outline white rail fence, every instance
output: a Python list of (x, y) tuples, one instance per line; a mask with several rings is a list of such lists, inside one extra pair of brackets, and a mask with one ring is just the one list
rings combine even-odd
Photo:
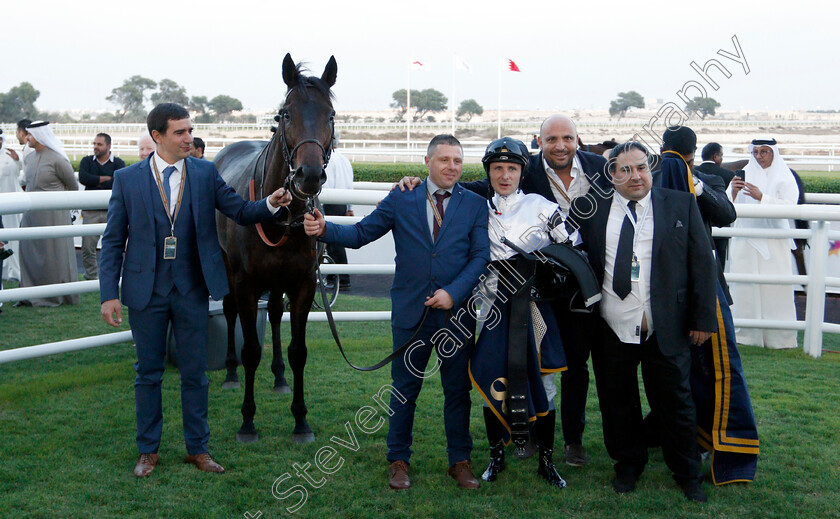
[[(735, 319), (735, 327), (804, 330), (804, 351), (817, 359), (822, 355), (823, 333), (840, 333), (840, 325), (824, 322), (826, 287), (840, 288), (840, 277), (826, 277), (826, 267), (829, 240), (840, 240), (840, 231), (830, 231), (830, 222), (840, 221), (840, 206), (814, 204), (840, 204), (840, 195), (806, 195), (807, 205), (785, 206), (736, 205), (739, 218), (776, 218), (810, 220), (811, 230), (792, 230), (784, 232), (776, 230), (725, 228), (713, 230), (715, 236), (794, 238), (809, 239), (811, 248), (807, 276), (794, 275), (777, 277), (738, 273), (727, 273), (727, 280), (731, 282), (801, 285), (807, 287), (805, 321), (783, 321)], [(60, 192), (8, 193), (0, 194), (0, 214), (19, 213), (30, 210), (85, 209), (106, 209), (110, 193), (105, 191)], [(131, 341), (130, 331), (119, 332), (0, 351), (0, 364), (20, 360)], [(24, 300), (31, 298), (99, 292), (99, 280), (1, 290), (0, 302)], [(0, 241), (37, 239), (102, 234), (105, 224), (94, 224), (20, 229), (0, 229)], [(360, 205), (374, 205), (387, 195), (390, 183), (360, 183), (355, 190), (324, 189), (320, 198), (323, 203), (344, 203)], [(354, 264), (350, 265), (323, 265), (323, 274), (394, 274), (394, 264)], [(337, 321), (382, 321), (390, 319), (390, 312), (334, 312)], [(355, 223), (361, 217), (327, 217), (337, 223)], [(312, 323), (327, 320), (324, 312), (311, 312), (309, 318)], [(286, 312), (283, 319), (286, 323), (289, 317)]]

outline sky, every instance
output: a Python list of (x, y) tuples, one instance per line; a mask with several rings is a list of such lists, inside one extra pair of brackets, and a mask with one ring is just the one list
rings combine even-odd
[[(690, 65), (717, 59), (732, 76), (725, 78), (718, 70), (711, 73), (719, 88), (715, 92), (704, 82), (707, 94), (721, 102), (721, 110), (839, 109), (837, 52), (840, 46), (837, 4), (804, 0), (783, 3), (690, 2), (632, 2), (547, 0), (527, 2), (434, 0), (418, 2), (376, 1), (143, 0), (135, 2), (75, 0), (30, 2), (19, 0), (3, 2), (2, 17), (7, 60), (0, 76), (0, 93), (26, 80), (42, 93), (36, 104), (40, 110), (116, 110), (105, 98), (128, 77), (137, 74), (158, 81), (167, 77), (186, 87), (188, 95), (230, 95), (241, 100), (246, 109), (275, 109), (286, 93), (281, 74), (281, 61), (288, 51), (296, 61), (305, 61), (314, 75), (320, 75), (331, 54), (338, 62), (338, 79), (334, 88), (337, 111), (387, 110), (393, 92), (410, 84), (412, 89), (435, 88), (457, 102), (471, 97), (488, 110), (498, 107), (500, 60), (513, 59), (522, 72), (501, 73), (502, 109), (542, 110), (605, 109), (618, 92), (637, 90), (647, 99), (680, 102), (677, 93), (687, 81), (700, 79)], [(736, 36), (749, 69), (718, 54), (719, 49), (735, 55), (732, 37)], [(471, 72), (453, 69), (455, 55), (470, 65)], [(413, 59), (430, 65), (430, 71), (408, 70)]]

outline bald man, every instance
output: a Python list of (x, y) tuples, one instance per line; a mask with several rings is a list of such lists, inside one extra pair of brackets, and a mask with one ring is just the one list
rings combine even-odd
[[(531, 157), (522, 184), (522, 190), (526, 193), (537, 193), (558, 204), (567, 217), (574, 199), (595, 191), (607, 198), (612, 192), (612, 185), (607, 169), (607, 161), (602, 156), (577, 149), (578, 137), (575, 123), (565, 115), (557, 114), (549, 117), (542, 123), (538, 140), (541, 152)], [(560, 329), (569, 368), (561, 374), (560, 390), (561, 394), (560, 414), (565, 447), (564, 451), (566, 464), (573, 466), (581, 466), (587, 463), (586, 451), (582, 442), (585, 423), (585, 411), (589, 382), (588, 362), (597, 315), (570, 312), (568, 299), (553, 302), (554, 314)]]
[(150, 154), (156, 150), (156, 145), (153, 139), (148, 133), (144, 133), (138, 140), (138, 148), (140, 161), (145, 160)]

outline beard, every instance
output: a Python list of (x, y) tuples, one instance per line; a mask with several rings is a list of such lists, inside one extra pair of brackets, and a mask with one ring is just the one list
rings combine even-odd
[(564, 162), (560, 162), (556, 161), (551, 157), (544, 154), (544, 157), (546, 161), (551, 168), (556, 171), (565, 169), (571, 165), (575, 156), (575, 153), (570, 153), (568, 159)]

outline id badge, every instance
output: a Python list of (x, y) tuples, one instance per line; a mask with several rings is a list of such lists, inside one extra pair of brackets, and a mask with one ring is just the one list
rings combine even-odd
[(634, 253), (632, 258), (631, 267), (631, 281), (638, 281), (640, 272), (640, 263), (635, 253)]
[(168, 260), (172, 260), (176, 259), (177, 239), (175, 236), (169, 236), (164, 239), (164, 246), (163, 259)]

